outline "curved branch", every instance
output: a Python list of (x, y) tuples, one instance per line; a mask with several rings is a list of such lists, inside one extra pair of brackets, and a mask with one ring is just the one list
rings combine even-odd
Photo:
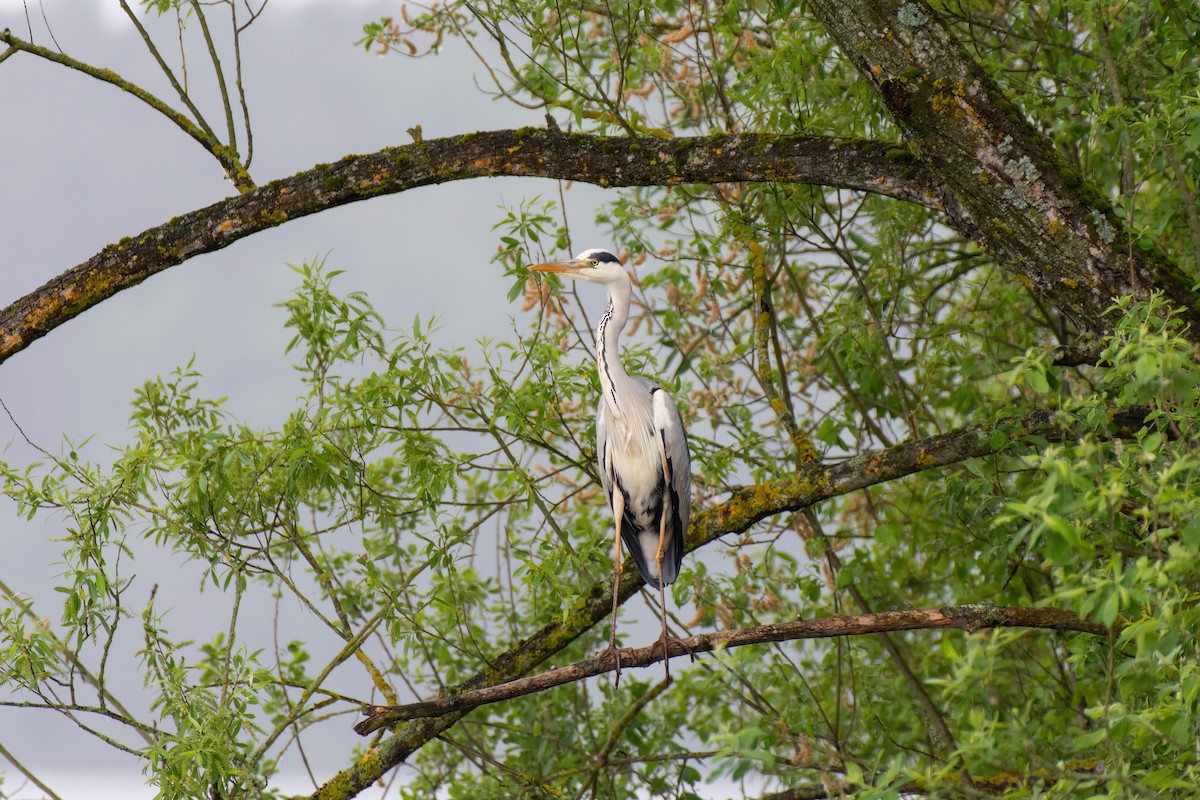
[(670, 139), (651, 137), (599, 137), (540, 128), (488, 132), (419, 142), (366, 155), (349, 156), (332, 165), (322, 165), (184, 215), (112, 245), (0, 311), (0, 363), (85, 310), (163, 270), (198, 255), (219, 250), (244, 237), (297, 218), (372, 197), (450, 181), (497, 176), (530, 176), (562, 179), (609, 186), (766, 181), (807, 183), (872, 192), (932, 207), (938, 203), (926, 171), (903, 146), (880, 142), (803, 136), (731, 135)]
[[(929, 469), (1000, 452), (1016, 442), (1035, 436), (1054, 441), (1076, 434), (1058, 425), (1055, 412), (1040, 410), (999, 423), (967, 427), (953, 432), (907, 443), (832, 465), (815, 465), (791, 478), (737, 490), (729, 500), (695, 514), (689, 528), (686, 550), (690, 552), (726, 534), (744, 532), (759, 521), (782, 512), (797, 511), (824, 500)], [(509, 681), (528, 673), (609, 615), (613, 603), (609, 581), (603, 580), (561, 617), (489, 662), (479, 673), (450, 690), (455, 695)], [(349, 800), (437, 735), (457, 723), (468, 711), (456, 710), (437, 717), (408, 721), (365, 753), (351, 766), (331, 778), (312, 795), (313, 800)], [(1135, 408), (1118, 411), (1113, 417), (1114, 435), (1128, 435), (1142, 425), (1149, 409)], [(631, 566), (623, 570), (617, 598), (622, 602), (633, 595), (643, 583), (639, 572)]]
[[(675, 657), (749, 645), (807, 639), (842, 637), (900, 631), (956, 628), (971, 632), (993, 627), (1019, 627), (1078, 632), (1107, 637), (1114, 631), (1109, 627), (1080, 617), (1072, 612), (1054, 608), (999, 607), (987, 603), (934, 609), (894, 611), (855, 615), (842, 615), (707, 633), (668, 641), (669, 656)], [(464, 693), (416, 703), (370, 709), (370, 716), (353, 728), (362, 736), (379, 729), (402, 721), (470, 710), (481, 706), (535, 693), (614, 670), (618, 664), (615, 653), (606, 651), (597, 657), (521, 679)], [(662, 642), (639, 648), (626, 648), (619, 651), (621, 668), (648, 667), (664, 659)]]

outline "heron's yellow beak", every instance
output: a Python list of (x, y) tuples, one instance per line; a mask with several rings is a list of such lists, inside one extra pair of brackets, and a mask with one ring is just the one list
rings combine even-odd
[(567, 261), (562, 261), (530, 265), (529, 269), (534, 271), (558, 274), (576, 274), (580, 272), (585, 268), (586, 264), (575, 259)]

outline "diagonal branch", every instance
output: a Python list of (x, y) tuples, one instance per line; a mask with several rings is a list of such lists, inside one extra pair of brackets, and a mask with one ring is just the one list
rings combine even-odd
[[(673, 639), (666, 645), (671, 658), (749, 645), (808, 639), (843, 637), (902, 631), (956, 628), (971, 632), (987, 628), (1016, 627), (1078, 632), (1107, 637), (1114, 631), (1109, 627), (1080, 617), (1072, 612), (1054, 608), (999, 607), (987, 603), (934, 609), (894, 611), (808, 619), (700, 634), (683, 639)], [(543, 691), (614, 670), (618, 662), (614, 653), (607, 651), (597, 657), (521, 679), (460, 694), (404, 705), (372, 708), (368, 718), (354, 727), (363, 736), (405, 720), (440, 716)], [(663, 659), (663, 644), (657, 642), (646, 647), (621, 649), (619, 653), (621, 668), (652, 666)]]
[[(930, 469), (1004, 451), (1016, 442), (1039, 436), (1042, 440), (1059, 440), (1078, 434), (1059, 425), (1054, 412), (1039, 410), (995, 424), (970, 426), (948, 433), (910, 442), (831, 465), (815, 465), (789, 478), (739, 489), (728, 500), (694, 514), (689, 530), (686, 550), (690, 552), (726, 534), (744, 532), (763, 519), (782, 512), (797, 511), (827, 499)], [(613, 599), (607, 579), (593, 586), (584, 599), (556, 620), (489, 662), (479, 673), (450, 690), (459, 694), (509, 681), (527, 674), (610, 614)], [(326, 781), (311, 797), (315, 800), (348, 800), (376, 781), (431, 739), (452, 726), (468, 712), (458, 709), (437, 717), (409, 721), (367, 751), (354, 764)], [(1114, 413), (1112, 436), (1129, 435), (1143, 424), (1149, 409), (1133, 408)], [(643, 585), (639, 571), (626, 568), (617, 595), (622, 603)]]
[(499, 176), (545, 177), (610, 186), (635, 186), (748, 181), (783, 181), (862, 190), (934, 207), (938, 205), (926, 171), (904, 147), (882, 142), (790, 135), (722, 135), (674, 139), (651, 137), (599, 137), (538, 128), (487, 132), (419, 142), (366, 155), (349, 156), (332, 165), (322, 165), (184, 215), (112, 245), (0, 311), (0, 362), (85, 310), (163, 270), (198, 255), (219, 250), (244, 237), (298, 218), (364, 199), (457, 180)]

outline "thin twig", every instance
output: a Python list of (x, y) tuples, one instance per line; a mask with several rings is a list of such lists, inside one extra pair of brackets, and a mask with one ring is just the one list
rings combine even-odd
[[(59, 653), (84, 680), (97, 689), (102, 713), (125, 722), (140, 732), (147, 744), (153, 744), (152, 728), (136, 721), (132, 715), (125, 707), (84, 664), (73, 651), (50, 630), (46, 630), (45, 634)], [(32, 610), (31, 603), (22, 601), (12, 589), (0, 580), (0, 595), (6, 596), (20, 611), (25, 616), (36, 623), (41, 621)], [(105, 705), (111, 706), (115, 712), (104, 709)]]
[(0, 755), (8, 761), (22, 774), (30, 781), (34, 784), (52, 800), (61, 800), (61, 797), (40, 780), (20, 762), (0, 743)]
[(231, 5), (231, 20), (235, 66), (235, 84), (242, 113), (247, 140), (246, 152), (244, 166), (249, 171), (253, 157), (253, 138), (249, 112), (243, 82), (240, 40), (242, 29), (237, 25), (236, 0)]
[(46, 13), (44, 3), (39, 3), (39, 9), (47, 31), (54, 45), (59, 52), (63, 52), (54, 34)]
[(176, 91), (182, 101), (192, 113), (196, 122), (205, 133), (210, 141), (216, 142), (217, 138), (214, 131), (208, 124), (199, 109), (195, 106), (186, 90), (179, 82), (174, 73), (166, 63), (146, 29), (125, 0), (118, 0), (120, 5), (141, 36), (145, 45), (158, 64), (172, 86)]
[(236, 128), (223, 68), (205, 16), (198, 0), (191, 0), (191, 4), (199, 22), (201, 29), (213, 66), (217, 80), (227, 124), (228, 145), (231, 150), (237, 152), (237, 145)]

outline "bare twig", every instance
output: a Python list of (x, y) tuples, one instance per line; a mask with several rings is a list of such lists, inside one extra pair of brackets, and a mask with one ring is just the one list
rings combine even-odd
[[(850, 616), (843, 615), (707, 633), (669, 641), (665, 648), (671, 657), (695, 654), (748, 645), (804, 639), (842, 637), (895, 631), (956, 628), (970, 632), (996, 627), (1022, 627), (1077, 632), (1107, 637), (1114, 629), (1080, 617), (1072, 612), (1054, 608), (999, 607), (987, 603), (931, 609), (883, 612)], [(361, 736), (401, 721), (466, 711), (484, 705), (534, 693), (608, 672), (616, 668), (617, 659), (614, 653), (607, 651), (597, 657), (529, 677), (448, 697), (398, 706), (371, 708), (369, 717), (354, 727)], [(619, 663), (623, 669), (650, 666), (662, 660), (664, 647), (660, 641), (642, 648), (624, 648), (619, 651)]]
[[(236, 0), (231, 4), (231, 21), (234, 57), (235, 61), (235, 84), (242, 113), (243, 123), (247, 140), (244, 164), (247, 171), (250, 167), (253, 159), (253, 136), (247, 100), (243, 84), (241, 50), (241, 34), (245, 27), (238, 27)], [(253, 16), (250, 22), (246, 23), (247, 27), (253, 20)]]
[(192, 0), (191, 4), (199, 22), (216, 76), (227, 125), (228, 146), (236, 153), (237, 147), (236, 127), (224, 72), (214, 41), (207, 23), (207, 19), (198, 0)]
[(150, 35), (137, 16), (125, 0), (118, 0), (121, 7), (141, 36), (145, 45), (182, 101), (192, 113), (198, 125), (207, 135), (211, 141), (218, 141), (215, 133), (209, 125), (198, 108), (194, 104), (185, 88), (180, 84), (174, 73), (166, 63)]

